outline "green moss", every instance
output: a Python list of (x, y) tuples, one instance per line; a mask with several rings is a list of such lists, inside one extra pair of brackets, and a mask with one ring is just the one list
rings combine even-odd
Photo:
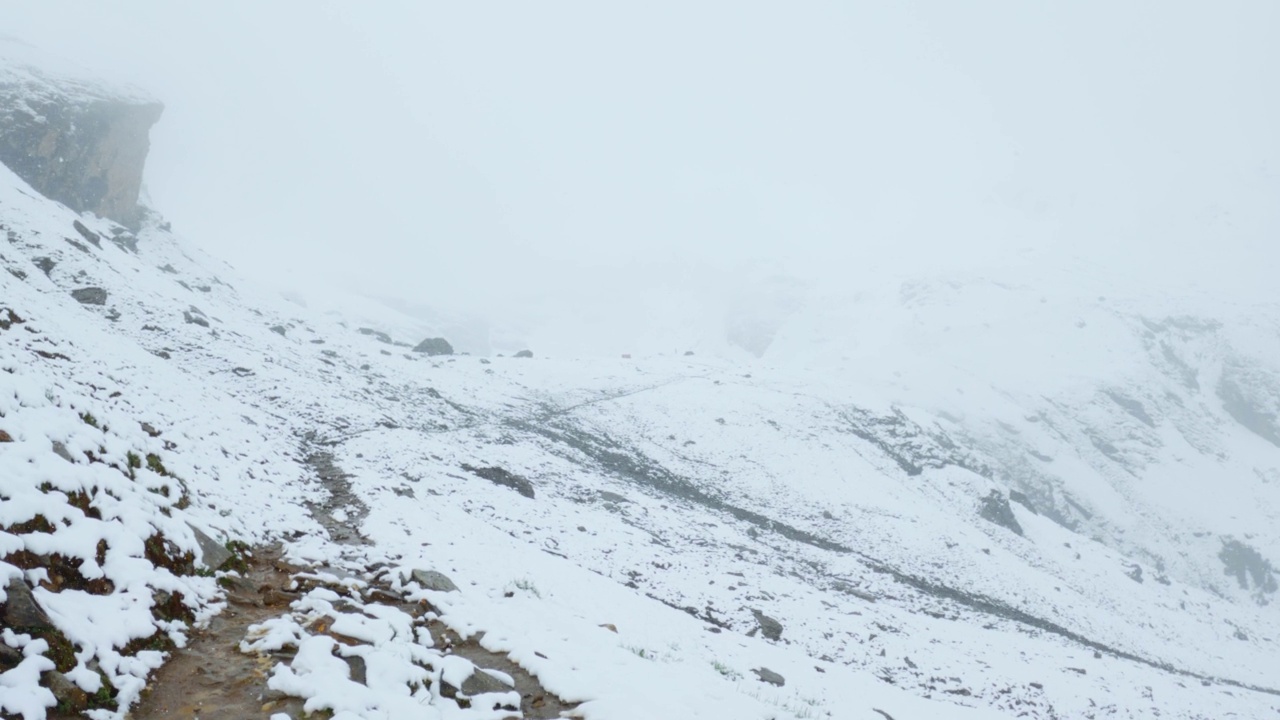
[(168, 477), (169, 473), (158, 455), (154, 453), (150, 453), (146, 455), (146, 460), (147, 468), (153, 472), (164, 477)]
[(248, 573), (249, 567), (248, 561), (251, 557), (251, 549), (249, 545), (241, 541), (231, 540), (225, 544), (226, 549), (232, 554), (232, 558), (223, 563), (222, 570), (235, 571), (243, 574)]
[(193, 553), (189, 552), (178, 554), (177, 549), (162, 534), (158, 533), (149, 537), (144, 543), (144, 554), (149, 563), (157, 567), (165, 568), (176, 575), (187, 576), (195, 574), (195, 557)]
[(101, 519), (101, 513), (97, 508), (92, 506), (92, 498), (86, 491), (77, 491), (68, 494), (68, 504), (72, 505), (83, 512), (85, 516), (94, 519)]
[(135, 471), (142, 467), (142, 461), (139, 455), (130, 450), (126, 456), (126, 460), (128, 471), (128, 476), (133, 480), (136, 476)]
[(86, 411), (86, 412), (80, 414), (80, 418), (85, 424), (95, 428), (95, 429), (99, 428), (99, 424), (96, 418), (91, 413)]
[(31, 635), (36, 638), (46, 640), (49, 649), (43, 654), (55, 664), (55, 669), (63, 673), (71, 671), (77, 664), (74, 645), (59, 631), (54, 628), (13, 628), (17, 632)]
[(89, 696), (89, 707), (92, 709), (105, 709), (112, 710), (116, 709), (116, 704), (115, 699), (118, 693), (117, 690), (103, 671), (97, 670), (102, 682), (100, 688), (96, 693)]
[[(184, 602), (184, 597), (181, 592), (177, 591), (170, 593), (158, 593), (152, 611), (153, 616), (161, 620), (170, 621), (179, 620), (190, 625), (195, 619), (193, 612)], [(166, 634), (165, 639), (169, 641)]]
[[(148, 650), (166, 652), (175, 648), (175, 644), (164, 631), (157, 631), (150, 636), (143, 638), (136, 638), (125, 645), (120, 651), (122, 655), (134, 656), (139, 652)], [(181, 594), (175, 593), (179, 598)]]

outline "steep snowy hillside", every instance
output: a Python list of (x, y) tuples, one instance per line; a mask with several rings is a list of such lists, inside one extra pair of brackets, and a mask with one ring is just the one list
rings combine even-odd
[(182, 242), (155, 213), (143, 213), (137, 231), (47, 200), (11, 171), (0, 174), (0, 574), (0, 716), (30, 719), (71, 712), (123, 718), (165, 659), (177, 657), (245, 584), (246, 566), (275, 546), (293, 575), (268, 617), (234, 640), (265, 669), (253, 699), (273, 719), (329, 710), (337, 718), (579, 717), (594, 720), (670, 718), (1264, 718), (1280, 714), (1280, 620), (1274, 564), (1280, 553), (1280, 312), (1275, 308), (1092, 299), (979, 280), (907, 283), (896, 296), (869, 301), (850, 342), (817, 372), (782, 354), (830, 331), (833, 321), (800, 311), (785, 322), (763, 363), (684, 355), (605, 359), (433, 356), (413, 351), (412, 320), (367, 306), (321, 313), (243, 286), (234, 271)]

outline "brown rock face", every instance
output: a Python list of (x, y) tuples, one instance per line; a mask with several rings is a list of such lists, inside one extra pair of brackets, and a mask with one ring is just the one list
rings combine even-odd
[(124, 94), (117, 96), (83, 82), (46, 76), (30, 68), (0, 67), (0, 161), (42, 194), (79, 212), (89, 211), (136, 229), (141, 213), (138, 203), (144, 165), (149, 148), (149, 131), (162, 114), (162, 104)]

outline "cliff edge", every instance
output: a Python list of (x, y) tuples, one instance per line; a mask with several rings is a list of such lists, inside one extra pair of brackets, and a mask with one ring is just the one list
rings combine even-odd
[(91, 212), (136, 229), (141, 216), (138, 201), (149, 144), (149, 131), (161, 116), (164, 105), (135, 90), (113, 87), (79, 76), (75, 71), (49, 70), (33, 49), (15, 40), (0, 38), (0, 162), (45, 196), (79, 212)]

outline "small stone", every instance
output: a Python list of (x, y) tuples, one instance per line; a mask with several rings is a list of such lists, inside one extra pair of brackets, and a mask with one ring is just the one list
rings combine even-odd
[(146, 422), (140, 423), (141, 428), (148, 436), (153, 438), (158, 437), (161, 433), (155, 427), (150, 424)]
[(80, 713), (88, 708), (89, 699), (88, 694), (60, 672), (52, 671), (47, 675), (47, 686), (57, 701), (59, 709), (67, 713)]
[(4, 606), (3, 620), (6, 627), (27, 630), (36, 630), (51, 629), (53, 626), (48, 616), (38, 604), (32, 594), (31, 590), (23, 580), (17, 577), (11, 577), (5, 589), (7, 597)]
[(531, 482), (525, 478), (510, 472), (500, 467), (475, 467), (464, 463), (461, 469), (501, 486), (510, 488), (522, 495), (531, 499), (535, 498), (535, 489)]
[(378, 588), (374, 588), (367, 593), (367, 598), (370, 602), (382, 604), (393, 605), (403, 602), (403, 598), (389, 591)]
[(358, 329), (358, 332), (363, 335), (370, 336), (380, 342), (387, 344), (392, 344), (392, 338), (387, 333), (370, 328), (363, 327)]
[(446, 576), (436, 571), (416, 569), (411, 572), (410, 580), (417, 583), (425, 590), (444, 592), (453, 592), (458, 591), (457, 586)]
[(224, 546), (193, 525), (188, 524), (194, 535), (200, 550), (200, 556), (197, 561), (199, 565), (208, 570), (218, 570), (233, 557), (232, 553)]
[(0, 312), (0, 330), (8, 330), (14, 325), (18, 325), (26, 322), (11, 309), (6, 308)]
[(264, 607), (276, 607), (288, 605), (298, 598), (298, 594), (281, 590), (273, 587), (266, 587), (261, 593), (262, 603)]
[(533, 356), (532, 351), (526, 349), (517, 352), (512, 357), (519, 358), (532, 358)]
[(460, 691), (469, 696), (473, 696), (486, 693), (498, 693), (511, 691), (512, 687), (501, 679), (482, 669), (477, 668), (462, 684)]
[(87, 287), (74, 290), (70, 293), (74, 299), (82, 304), (89, 305), (96, 305), (100, 306), (105, 305), (108, 297), (107, 293), (103, 288), (95, 287)]
[(764, 667), (751, 670), (755, 673), (760, 681), (780, 687), (785, 685), (785, 678), (779, 674)]
[(281, 325), (274, 325), (269, 329), (273, 332), (281, 336), (286, 336), (286, 328)]
[(122, 233), (111, 238), (114, 243), (122, 250), (128, 251), (137, 254), (138, 250), (138, 238), (128, 233)]
[(89, 229), (78, 220), (74, 220), (73, 225), (74, 229), (86, 240), (99, 249), (101, 248), (101, 236)]
[(14, 442), (13, 437), (7, 432), (3, 430), (0, 430), (0, 443), (9, 443)]
[(189, 311), (184, 311), (183, 316), (186, 323), (208, 328), (209, 324), (208, 320), (204, 317), (193, 313)]
[(74, 464), (75, 460), (65, 445), (65, 444), (60, 441), (54, 440), (51, 445), (54, 453), (68, 462)]
[(782, 623), (764, 614), (760, 611), (756, 609), (751, 610), (759, 626), (759, 629), (766, 638), (776, 641), (780, 640), (783, 629)]
[(856, 588), (842, 581), (837, 581), (832, 584), (832, 589), (864, 600), (870, 602), (875, 602), (878, 598), (873, 594)]
[(8, 646), (2, 641), (0, 641), (0, 673), (5, 672), (21, 663), (24, 658), (22, 651)]
[(599, 625), (599, 627), (606, 629), (616, 634), (618, 631), (616, 625), (609, 623)]
[(361, 684), (366, 684), (367, 680), (367, 667), (364, 658), (359, 656), (342, 657), (348, 666), (350, 671), (350, 679), (355, 682)]

